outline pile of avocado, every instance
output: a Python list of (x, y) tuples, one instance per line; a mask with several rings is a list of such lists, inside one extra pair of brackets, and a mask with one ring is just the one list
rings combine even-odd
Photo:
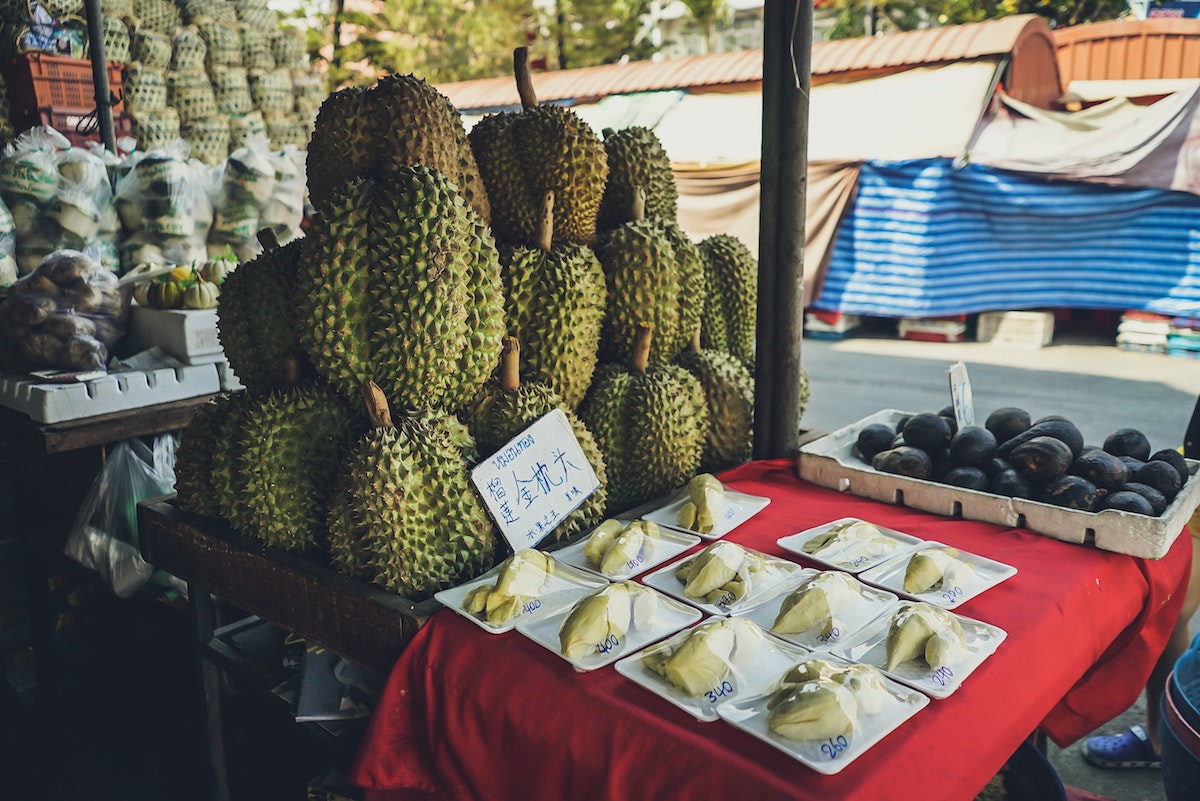
[(921, 413), (902, 417), (894, 428), (882, 423), (869, 424), (859, 431), (854, 448), (855, 456), (879, 471), (1007, 496), (1023, 498), (1088, 512), (1113, 509), (1150, 516), (1161, 516), (1189, 477), (1186, 461), (1176, 450), (1164, 449), (1152, 453), (1148, 438), (1135, 428), (1122, 428), (1107, 436), (1102, 447), (1087, 446), (1078, 428), (1065, 417), (1052, 415), (1033, 421), (1026, 410), (1007, 406), (990, 412), (983, 426), (958, 427), (951, 406), (936, 413)]

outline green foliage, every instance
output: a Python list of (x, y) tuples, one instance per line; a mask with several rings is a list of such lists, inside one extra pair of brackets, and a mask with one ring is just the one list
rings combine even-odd
[(553, 53), (548, 57), (549, 66), (560, 69), (571, 69), (617, 62), (626, 57), (630, 61), (648, 59), (657, 49), (642, 32), (643, 17), (650, 12), (651, 0), (557, 0), (556, 18), (546, 21), (554, 42)]
[(886, 0), (882, 2), (867, 0), (830, 0), (820, 7), (836, 13), (836, 22), (829, 32), (829, 39), (851, 38), (866, 35), (872, 30), (878, 32), (915, 30), (921, 28), (970, 23), (1017, 14), (1040, 14), (1053, 28), (1114, 19), (1127, 11), (1126, 0), (982, 0)]

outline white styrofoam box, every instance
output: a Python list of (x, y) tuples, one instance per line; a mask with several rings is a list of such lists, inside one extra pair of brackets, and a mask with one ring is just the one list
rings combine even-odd
[(1049, 344), (1053, 340), (1054, 326), (1054, 315), (1050, 312), (1028, 311), (1010, 311), (1006, 312), (983, 312), (978, 316), (976, 341), (1035, 348), (1039, 348)]
[(0, 375), (0, 404), (26, 414), (38, 423), (54, 423), (122, 411), (216, 393), (222, 390), (216, 364), (210, 364), (115, 372), (77, 383), (41, 383), (24, 376)]
[(234, 373), (227, 360), (223, 360), (215, 362), (220, 380), (220, 386), (222, 391), (238, 391), (246, 389), (239, 377)]
[(132, 308), (126, 334), (121, 348), (134, 352), (157, 346), (170, 355), (188, 364), (201, 364), (219, 361), (225, 358), (222, 346), (218, 338), (216, 309), (157, 309), (135, 304)]
[(1036, 501), (1010, 497), (877, 471), (852, 454), (860, 430), (873, 422), (894, 426), (907, 412), (884, 410), (800, 447), (798, 470), (801, 478), (814, 484), (885, 502), (942, 515), (1024, 528), (1046, 536), (1078, 544), (1092, 543), (1096, 548), (1153, 560), (1165, 555), (1200, 502), (1200, 462), (1187, 459), (1190, 476), (1168, 508), (1158, 518), (1115, 510), (1083, 512)]

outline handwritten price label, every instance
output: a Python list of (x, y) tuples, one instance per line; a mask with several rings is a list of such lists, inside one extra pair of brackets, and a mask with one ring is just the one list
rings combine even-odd
[(964, 590), (958, 586), (942, 591), (942, 599), (948, 604), (955, 604), (964, 594)]
[(729, 681), (725, 679), (721, 684), (706, 692), (705, 696), (709, 703), (713, 704), (717, 703), (718, 699), (732, 695), (734, 691), (734, 685)]
[(827, 632), (819, 635), (817, 639), (820, 644), (826, 644), (839, 638), (840, 636), (840, 628), (835, 626)]
[(596, 645), (596, 652), (603, 654), (609, 654), (615, 649), (620, 646), (621, 640), (614, 634), (608, 637), (607, 639)]
[(522, 614), (530, 614), (539, 609), (542, 605), (540, 599), (534, 599), (525, 603), (522, 608)]
[(821, 744), (820, 750), (828, 759), (835, 759), (847, 749), (849, 744), (847, 739), (844, 735), (840, 735), (836, 738), (831, 738)]
[(945, 687), (954, 678), (954, 672), (948, 667), (944, 666), (931, 673), (930, 678), (932, 681), (940, 686)]

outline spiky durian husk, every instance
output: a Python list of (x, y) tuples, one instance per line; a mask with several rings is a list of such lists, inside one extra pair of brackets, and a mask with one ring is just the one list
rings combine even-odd
[(560, 397), (547, 386), (536, 383), (523, 383), (515, 390), (505, 392), (492, 380), (463, 412), (463, 419), (475, 437), (480, 453), (488, 454), (496, 452), (515, 436), (545, 415), (557, 409), (563, 409), (583, 452), (599, 481), (599, 488), (548, 535), (549, 540), (562, 540), (594, 527), (603, 521), (606, 505), (606, 469), (603, 456), (593, 436), (581, 419), (564, 404)]
[(802, 366), (799, 370), (799, 405), (797, 417), (802, 418), (810, 399), (811, 389), (809, 377), (805, 369)]
[(641, 188), (645, 194), (644, 218), (667, 223), (676, 223), (678, 192), (669, 158), (656, 134), (650, 129), (640, 126), (632, 126), (619, 131), (605, 130), (603, 139), (608, 161), (609, 173), (597, 221), (599, 231), (610, 230), (634, 219), (633, 204), (636, 189)]
[(398, 168), (421, 164), (446, 175), (455, 183), (464, 199), (486, 223), (491, 218), (487, 195), (460, 115), (447, 98), (428, 82), (411, 74), (389, 74), (370, 87), (339, 90), (329, 97), (319, 109), (307, 157), (310, 197), (316, 209), (324, 208), (338, 187), (350, 178), (375, 175)]
[(608, 515), (615, 514), (681, 486), (693, 477), (699, 468), (707, 425), (707, 412), (704, 395), (698, 381), (684, 369), (675, 365), (650, 366), (644, 375), (634, 375), (628, 369), (615, 365), (600, 365), (592, 387), (578, 413), (595, 437), (605, 460), (608, 483)]
[(553, 246), (569, 243), (591, 245), (596, 236), (596, 221), (608, 173), (607, 158), (602, 142), (589, 125), (573, 111), (563, 106), (544, 105), (518, 112), (508, 112), (484, 118), (473, 127), (468, 137), (493, 209), (492, 230), (498, 240), (528, 246), (537, 243), (543, 216), (543, 199), (547, 191), (555, 191)]
[(707, 350), (694, 351), (688, 350), (679, 356), (678, 363), (696, 378), (704, 391), (708, 416), (708, 426), (699, 472), (715, 472), (744, 463), (751, 458), (753, 441), (754, 379), (743, 363), (726, 353)]
[(395, 428), (376, 429), (358, 442), (343, 461), (328, 519), (331, 557), (337, 569), (414, 599), (425, 598), (440, 589), (471, 578), (493, 566), (496, 535), (484, 504), (469, 481), (469, 463), (464, 457), (464, 447), (472, 438), (464, 425), (449, 415), (427, 412), (399, 419)]
[(594, 253), (583, 245), (566, 245), (547, 252), (536, 248), (501, 248), (501, 253), (508, 334), (522, 343), (520, 355), (520, 374), (528, 381), (545, 384), (560, 396), (570, 410), (576, 409), (590, 386), (596, 366), (601, 329), (606, 307), (607, 291), (604, 273)]
[(214, 485), (213, 455), (218, 444), (223, 422), (230, 409), (230, 395), (224, 394), (218, 396), (198, 410), (181, 434), (179, 445), (176, 450), (175, 473), (176, 503), (184, 510), (207, 517), (220, 518), (221, 514)]
[(376, 381), (395, 410), (434, 406), (454, 410), (469, 401), (489, 377), (497, 361), (504, 332), (503, 302), (498, 252), (486, 226), (462, 200), (447, 177), (420, 165), (397, 170), (377, 180), (354, 178), (335, 193), (328, 210), (315, 219), (303, 246), (298, 286), (303, 305), (298, 317), (301, 340), (318, 372), (349, 397), (356, 397), (367, 380)]
[(679, 334), (682, 341), (681, 349), (688, 347), (697, 328), (700, 324), (707, 295), (707, 281), (704, 265), (704, 257), (697, 243), (690, 239), (677, 224), (664, 224), (664, 230), (674, 249), (680, 289), (679, 298)]
[(707, 298), (701, 333), (703, 348), (724, 350), (739, 359), (752, 371), (754, 364), (757, 315), (758, 267), (757, 261), (743, 242), (730, 234), (717, 234), (700, 241), (699, 247), (704, 256), (707, 290)]
[[(218, 328), (221, 343), (231, 368), (245, 387), (252, 389), (268, 389), (285, 383), (284, 368), (287, 355), (304, 356), (297, 334), (295, 285), (300, 253), (300, 239), (276, 249), (265, 251), (228, 274), (222, 284), (220, 302), (217, 308)], [(311, 367), (304, 363), (301, 372), (310, 371)]]
[(248, 528), (243, 501), (245, 490), (243, 477), (237, 467), (243, 439), (242, 430), (245, 425), (247, 410), (260, 399), (262, 393), (246, 390), (231, 394), (220, 420), (211, 462), (211, 483), (219, 516), (238, 532), (245, 532)]
[(660, 224), (650, 221), (634, 221), (600, 236), (595, 250), (605, 272), (608, 299), (599, 352), (601, 361), (626, 364), (632, 353), (638, 324), (651, 323), (654, 332), (649, 359), (650, 364), (670, 363), (688, 344), (692, 332), (682, 329), (679, 267), (671, 237)]
[(268, 545), (291, 551), (315, 550), (325, 542), (325, 523), (338, 465), (352, 444), (366, 431), (366, 420), (352, 409), (347, 401), (325, 384), (309, 383), (275, 390), (248, 407), (240, 432), (243, 438), (236, 466), (241, 478), (237, 483), (244, 488), (243, 502), (247, 533)]

